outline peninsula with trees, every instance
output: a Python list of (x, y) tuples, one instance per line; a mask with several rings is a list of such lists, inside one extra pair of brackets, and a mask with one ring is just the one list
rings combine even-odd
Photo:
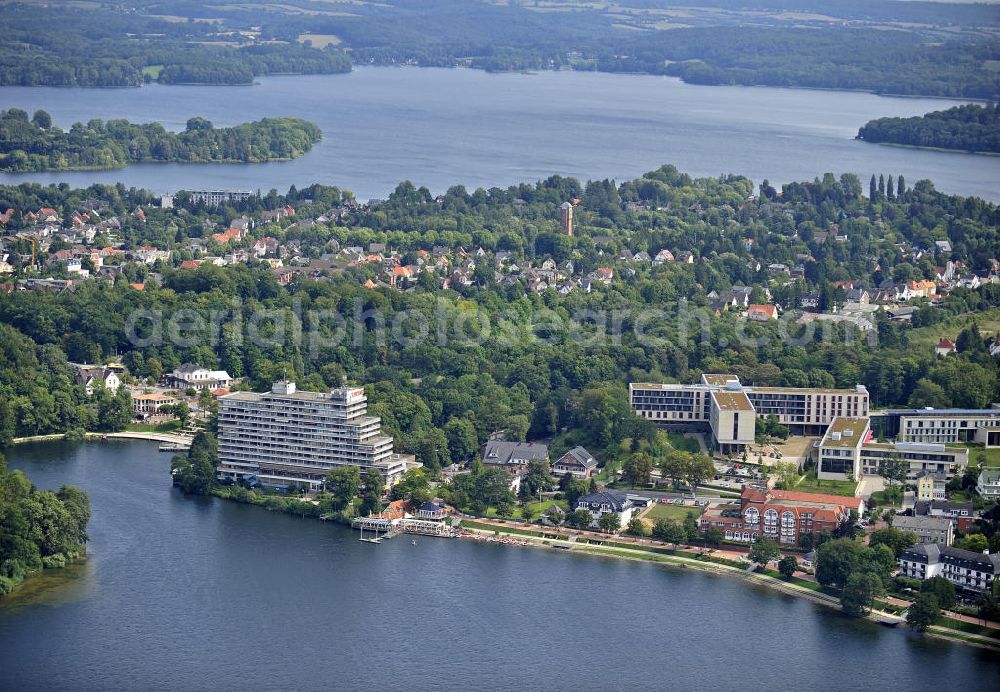
[(22, 583), (27, 576), (42, 569), (60, 568), (81, 555), (88, 540), (87, 529), (91, 514), (89, 496), (78, 488), (64, 485), (56, 492), (37, 489), (21, 470), (8, 470), (4, 457), (0, 454), (0, 596), (9, 593)]
[(225, 128), (215, 128), (211, 122), (199, 116), (187, 120), (185, 131), (172, 133), (158, 123), (135, 124), (125, 120), (91, 120), (85, 124), (77, 122), (66, 132), (53, 125), (50, 115), (41, 109), (30, 118), (22, 109), (13, 108), (0, 113), (0, 170), (11, 172), (34, 172), (52, 170), (115, 169), (134, 163), (151, 162), (220, 163), (253, 163), (297, 158), (310, 150), (322, 137), (318, 126), (311, 122), (295, 118), (269, 118)]
[(868, 142), (904, 146), (964, 151), (974, 153), (1000, 154), (1000, 105), (995, 103), (984, 106), (973, 104), (960, 105), (946, 110), (932, 112), (922, 116), (906, 118), (881, 118), (870, 121), (860, 129), (857, 138)]

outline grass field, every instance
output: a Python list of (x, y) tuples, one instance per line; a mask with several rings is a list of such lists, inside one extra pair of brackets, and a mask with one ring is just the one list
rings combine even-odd
[(325, 48), (329, 45), (339, 45), (342, 41), (338, 36), (329, 34), (320, 34), (302, 33), (297, 38), (298, 42), (303, 43), (308, 40), (310, 41), (313, 47), (321, 49)]
[(794, 490), (804, 492), (811, 492), (853, 497), (857, 487), (857, 482), (833, 480), (822, 480), (815, 477), (814, 472), (802, 477), (799, 483), (795, 486)]
[(156, 425), (134, 424), (129, 424), (125, 430), (132, 432), (173, 432), (177, 431), (181, 428), (181, 424), (179, 420), (172, 420)]
[(164, 68), (164, 65), (153, 65), (144, 67), (142, 71), (143, 75), (149, 75), (155, 81), (158, 79), (161, 72)]
[(977, 446), (968, 445), (970, 450), (969, 462), (971, 467), (978, 465), (977, 457), (981, 454), (986, 457), (985, 467), (995, 468), (1000, 466), (1000, 448), (994, 448), (988, 449)]
[(667, 431), (667, 435), (670, 445), (676, 449), (681, 451), (685, 451), (691, 453), (696, 453), (700, 452), (700, 446), (696, 440), (686, 437), (679, 433)]
[(908, 334), (911, 345), (926, 351), (933, 348), (941, 337), (945, 337), (954, 340), (963, 329), (970, 326), (975, 322), (979, 327), (981, 334), (985, 337), (996, 334), (1000, 329), (1000, 309), (995, 308), (987, 311), (959, 315), (930, 326), (912, 329)]
[(701, 507), (684, 506), (675, 504), (667, 505), (658, 503), (652, 506), (642, 517), (654, 523), (661, 518), (680, 522), (684, 520), (688, 512), (694, 512), (696, 516), (700, 516), (703, 510)]

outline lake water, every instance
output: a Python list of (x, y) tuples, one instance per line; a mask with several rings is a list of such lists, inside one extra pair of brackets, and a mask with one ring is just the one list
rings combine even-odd
[(24, 469), (41, 488), (73, 483), (89, 491), (94, 509), (87, 562), (37, 577), (0, 603), (0, 689), (515, 689), (831, 689), (920, 689), (944, 687), (964, 691), (1000, 689), (1000, 657), (976, 649), (851, 620), (806, 601), (755, 588), (734, 579), (625, 561), (447, 539), (392, 540), (374, 547), (344, 528), (211, 499), (186, 497), (169, 486), (167, 458), (152, 443), (35, 444), (6, 450), (11, 467)]
[(201, 114), (221, 127), (267, 116), (286, 115), (317, 121), (324, 134), (323, 142), (297, 161), (242, 165), (145, 164), (117, 171), (0, 175), (0, 182), (67, 182), (75, 186), (119, 182), (163, 193), (195, 188), (280, 190), (320, 182), (353, 190), (359, 198), (384, 197), (404, 178), (440, 193), (453, 184), (488, 187), (533, 181), (557, 174), (589, 178), (630, 179), (668, 162), (698, 177), (735, 173), (774, 184), (854, 171), (866, 186), (871, 173), (904, 174), (909, 185), (927, 177), (941, 190), (1000, 201), (1000, 158), (879, 146), (852, 139), (871, 117), (917, 115), (955, 105), (950, 101), (883, 97), (865, 93), (764, 88), (694, 86), (666, 77), (575, 72), (544, 72), (536, 74), (493, 74), (467, 69), (359, 68), (347, 75), (266, 77), (253, 87), (149, 86), (139, 89), (0, 88), (0, 108), (47, 109), (61, 128), (93, 118), (124, 118), (136, 122), (160, 121), (169, 129), (183, 129), (186, 119)]

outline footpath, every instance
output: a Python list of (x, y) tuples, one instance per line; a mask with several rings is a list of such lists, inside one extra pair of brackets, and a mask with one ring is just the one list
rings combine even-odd
[[(590, 531), (549, 528), (540, 530), (516, 522), (462, 515), (462, 529), (480, 537), (497, 532), (517, 536), (519, 544), (582, 553), (665, 564), (677, 567), (733, 576), (758, 585), (810, 600), (814, 603), (839, 610), (841, 606), (838, 597), (818, 590), (819, 585), (812, 587), (753, 571), (752, 566), (727, 564), (745, 559), (745, 553), (726, 550), (703, 549), (687, 546), (675, 546), (675, 551), (669, 551), (666, 545), (648, 540), (625, 536), (616, 536)], [(932, 626), (926, 634), (1000, 651), (1000, 639), (942, 626)], [(892, 626), (904, 624), (906, 620), (894, 613), (874, 609), (867, 617), (870, 621)], [(946, 611), (945, 617), (981, 627), (984, 621)], [(907, 608), (911, 603), (901, 599), (882, 597), (880, 601)], [(986, 627), (1000, 629), (1000, 624), (987, 621)], [(797, 579), (803, 582), (816, 582), (808, 579)]]

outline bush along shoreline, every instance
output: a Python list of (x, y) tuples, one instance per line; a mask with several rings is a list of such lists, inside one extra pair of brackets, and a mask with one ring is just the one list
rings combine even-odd
[(74, 486), (63, 486), (56, 492), (36, 488), (21, 470), (8, 471), (4, 457), (0, 454), (0, 596), (11, 593), (30, 576), (44, 569), (59, 569), (85, 554), (85, 546), (89, 538), (86, 531), (91, 515), (89, 495)]

